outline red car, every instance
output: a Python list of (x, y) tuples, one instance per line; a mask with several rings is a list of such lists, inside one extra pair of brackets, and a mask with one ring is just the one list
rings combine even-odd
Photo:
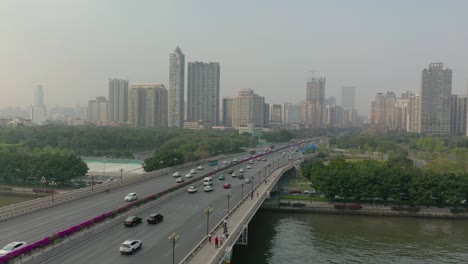
[(231, 184), (229, 183), (225, 183), (223, 186), (224, 189), (230, 189), (231, 188)]

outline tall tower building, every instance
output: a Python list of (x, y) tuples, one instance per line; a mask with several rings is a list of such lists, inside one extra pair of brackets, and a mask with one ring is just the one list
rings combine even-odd
[(108, 88), (108, 120), (116, 122), (128, 122), (128, 95), (129, 81), (120, 79), (109, 79)]
[(129, 121), (132, 127), (167, 128), (168, 108), (168, 92), (163, 84), (136, 84), (131, 86), (129, 93)]
[(170, 54), (170, 65), (169, 88), (168, 111), (168, 127), (176, 127), (183, 128), (184, 118), (184, 92), (185, 60), (185, 56), (182, 52), (178, 45), (175, 50)]
[(443, 70), (443, 63), (431, 63), (428, 69), (422, 70), (421, 83), (420, 102), (419, 131), (417, 132), (434, 135), (447, 135), (450, 133), (451, 123), (451, 108), (452, 76), (452, 70), (448, 69)]
[(224, 99), (223, 97), (222, 110), (222, 115), (223, 125), (226, 127), (232, 127), (232, 123), (233, 115), (232, 111), (233, 107), (233, 98), (231, 97), (225, 97)]
[(87, 118), (88, 120), (92, 122), (103, 121), (107, 121), (108, 119), (108, 102), (105, 97), (101, 96), (97, 96), (95, 100), (92, 100), (88, 101)]
[(351, 87), (342, 87), (341, 100), (341, 105), (344, 109), (345, 108), (355, 109), (355, 97), (356, 87), (349, 86)]
[(394, 130), (396, 129), (395, 118), (395, 109), (396, 97), (393, 92), (388, 92), (384, 95), (383, 93), (377, 93), (376, 97), (371, 103), (371, 123), (380, 127), (384, 129)]
[(193, 122), (201, 120), (215, 126), (219, 125), (220, 95), (220, 65), (216, 62), (205, 63), (201, 62), (188, 62), (187, 103), (187, 120)]
[(236, 129), (240, 127), (247, 127), (249, 124), (253, 127), (264, 127), (264, 118), (265, 98), (254, 93), (254, 91), (250, 89), (244, 89), (240, 90), (237, 96), (233, 98), (232, 115), (232, 126)]
[(38, 85), (35, 90), (35, 99), (34, 104), (31, 110), (31, 115), (32, 123), (36, 124), (37, 125), (41, 125), (45, 123), (47, 118), (46, 115), (46, 107), (44, 104), (44, 96), (43, 89), (42, 85)]
[(325, 85), (326, 79), (322, 77), (318, 78), (312, 78), (311, 81), (307, 82), (306, 99), (307, 103), (316, 103), (321, 105), (325, 105)]

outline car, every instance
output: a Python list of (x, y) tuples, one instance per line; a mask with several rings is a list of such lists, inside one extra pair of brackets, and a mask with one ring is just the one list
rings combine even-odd
[(1, 249), (0, 250), (0, 256), (2, 256), (12, 252), (23, 247), (28, 243), (25, 242), (12, 242), (8, 244)]
[(192, 174), (196, 174), (197, 173), (195, 169), (191, 169), (190, 172)]
[(221, 180), (225, 180), (225, 178), (224, 174), (220, 174), (222, 175), (219, 175), (218, 179)]
[(156, 224), (162, 221), (163, 221), (163, 215), (159, 214), (152, 214), (148, 216), (147, 221), (148, 224)]
[(248, 165), (247, 166), (246, 168), (248, 169), (252, 169), (252, 166)]
[(234, 172), (230, 175), (233, 177), (237, 177), (238, 176), (236, 172)]
[(237, 159), (233, 159), (233, 163), (237, 163), (239, 161)]
[(235, 173), (234, 172), (234, 171), (235, 170), (231, 169), (226, 173), (231, 174)]
[(254, 163), (253, 160), (249, 160), (249, 164), (253, 164)]
[(204, 167), (200, 165), (197, 167), (197, 170), (204, 170)]
[(136, 193), (130, 193), (126, 195), (124, 199), (125, 202), (130, 202), (138, 199), (138, 197)]
[(231, 188), (231, 184), (229, 183), (225, 183), (223, 186), (224, 189), (230, 189)]
[(249, 178), (245, 178), (244, 182), (245, 184), (249, 184), (252, 183), (251, 179)]
[(257, 161), (261, 161), (261, 158), (259, 157), (258, 156)]
[(193, 174), (189, 172), (189, 174), (188, 172), (185, 176), (185, 178), (192, 178), (193, 176)]
[(127, 226), (136, 226), (136, 225), (141, 223), (142, 222), (142, 218), (141, 218), (137, 216), (130, 216), (124, 221), (124, 225)]
[(244, 173), (244, 169), (242, 167), (240, 170), (239, 168), (239, 173)]
[(225, 160), (224, 162), (223, 160), (223, 164), (227, 164), (229, 163)]
[(265, 158), (263, 158), (263, 161), (267, 161), (267, 159)]
[(271, 163), (268, 163), (267, 166), (271, 166)]
[(188, 189), (188, 193), (194, 193), (198, 191), (197, 187), (194, 186), (190, 186)]
[(244, 179), (244, 174), (239, 174), (237, 178), (240, 179)]
[(178, 171), (174, 173), (173, 172), (173, 177), (181, 177), (181, 173)]
[(204, 187), (204, 192), (209, 192), (213, 191), (213, 187), (210, 185), (208, 185)]
[(143, 244), (142, 243), (140, 240), (127, 240), (123, 242), (120, 247), (119, 250), (122, 254), (132, 254), (136, 252), (137, 250), (141, 248)]
[(177, 177), (176, 183), (183, 183), (185, 181), (183, 177), (179, 177), (178, 179)]

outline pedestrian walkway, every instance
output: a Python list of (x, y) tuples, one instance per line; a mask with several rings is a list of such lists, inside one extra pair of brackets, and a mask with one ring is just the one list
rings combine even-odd
[[(291, 163), (274, 171), (270, 175), (265, 178), (269, 179), (265, 185), (265, 181), (258, 182), (253, 191), (253, 200), (251, 194), (245, 196), (241, 203), (232, 209), (228, 218), (227, 219), (227, 225), (228, 237), (217, 248), (213, 243), (208, 243), (206, 238), (200, 242), (194, 256), (188, 261), (183, 261), (180, 263), (206, 264), (213, 263), (219, 263), (224, 257), (226, 248), (234, 245), (237, 239), (243, 230), (245, 225), (247, 225), (265, 199), (269, 195), (269, 191), (273, 188), (280, 177), (284, 172), (292, 168)], [(221, 221), (212, 233), (212, 237), (222, 238), (224, 232), (223, 225), (223, 221)]]

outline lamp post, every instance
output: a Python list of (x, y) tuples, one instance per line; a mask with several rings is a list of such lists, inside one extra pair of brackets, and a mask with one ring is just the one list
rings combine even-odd
[(51, 199), (52, 197), (52, 203), (54, 200), (54, 186), (58, 185), (57, 184), (56, 182), (52, 180), (52, 181), (49, 182), (50, 187), (51, 185), (52, 190), (52, 194)]
[(205, 213), (207, 217), (207, 221), (206, 234), (208, 238), (209, 230), (209, 217), (213, 210), (213, 208), (212, 207), (208, 207), (204, 209), (204, 213)]
[(254, 178), (255, 177), (251, 176), (251, 185), (252, 197), (253, 195), (253, 182)]
[(244, 196), (243, 194), (244, 182), (241, 182), (241, 196), (242, 200)]
[(159, 163), (160, 165), (160, 169), (162, 169), (164, 161), (162, 159)]
[(175, 244), (179, 241), (180, 237), (181, 236), (177, 235), (174, 231), (168, 238), (169, 243), (172, 243), (172, 263), (175, 264)]
[(120, 183), (122, 184), (123, 183), (123, 179), (122, 175), (124, 170), (122, 167), (119, 171), (120, 171)]
[(226, 194), (227, 200), (227, 210), (228, 208), (227, 212), (228, 210), (227, 214), (229, 215), (230, 209), (230, 199), (232, 195), (232, 194), (231, 192), (227, 192)]
[(92, 188), (92, 193), (94, 190), (94, 175), (91, 176), (92, 180), (91, 182)]

